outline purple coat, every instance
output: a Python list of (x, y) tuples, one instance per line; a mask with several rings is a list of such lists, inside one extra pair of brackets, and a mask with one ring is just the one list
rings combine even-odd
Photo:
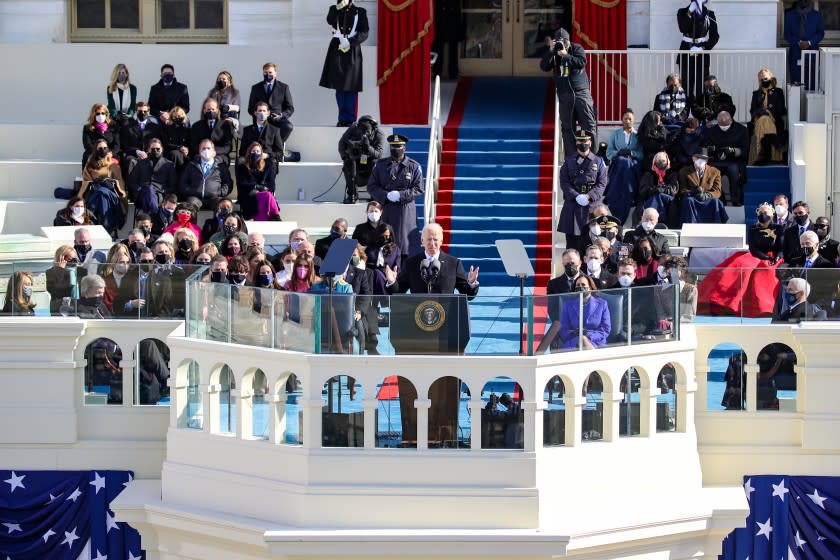
[[(591, 152), (585, 158), (576, 153), (567, 157), (560, 171), (560, 185), (563, 201), (557, 231), (567, 234), (580, 235), (587, 231), (587, 224), (590, 212), (598, 205), (602, 203), (608, 180), (607, 168), (601, 158)], [(574, 199), (591, 184), (590, 190), (585, 193), (590, 199), (588, 206), (582, 206)]]
[[(607, 302), (599, 297), (591, 296), (583, 305), (583, 330), (594, 347), (603, 346), (606, 342), (611, 330), (611, 320)], [(563, 348), (578, 348), (578, 341), (580, 325), (579, 300), (572, 299), (565, 302), (562, 309), (560, 333)]]

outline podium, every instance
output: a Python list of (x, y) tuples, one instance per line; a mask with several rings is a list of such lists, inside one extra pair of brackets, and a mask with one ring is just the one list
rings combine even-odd
[(397, 354), (463, 354), (470, 337), (470, 318), (466, 295), (409, 294), (390, 296), (390, 341)]

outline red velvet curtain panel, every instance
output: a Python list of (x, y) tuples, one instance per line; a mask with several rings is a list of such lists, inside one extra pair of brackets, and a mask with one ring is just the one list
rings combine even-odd
[(433, 33), (433, 0), (379, 0), (378, 11), (377, 85), (379, 89), (380, 121), (385, 124), (426, 124), (428, 120), (428, 108), (430, 89), (430, 52)]
[[(625, 50), (627, 46), (627, 33), (626, 0), (575, 0), (573, 31), (573, 40), (583, 45), (586, 50)], [(620, 121), (621, 113), (627, 102), (627, 61), (626, 54), (587, 56), (588, 62), (587, 72), (592, 83), (592, 92), (599, 122), (610, 121)]]

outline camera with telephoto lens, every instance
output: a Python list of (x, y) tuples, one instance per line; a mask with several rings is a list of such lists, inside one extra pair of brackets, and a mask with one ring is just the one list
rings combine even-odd
[(223, 104), (221, 107), (221, 114), (223, 118), (231, 118), (238, 119), (239, 115), (239, 111), (231, 111), (229, 104)]
[(368, 154), (369, 142), (364, 141), (367, 139), (363, 138), (362, 140), (349, 140), (347, 141), (350, 147), (349, 150), (349, 154), (352, 159), (360, 159), (364, 155)]
[(570, 47), (570, 43), (569, 39), (562, 38), (555, 41), (554, 48), (554, 53), (559, 53), (564, 51), (568, 51), (569, 47)]

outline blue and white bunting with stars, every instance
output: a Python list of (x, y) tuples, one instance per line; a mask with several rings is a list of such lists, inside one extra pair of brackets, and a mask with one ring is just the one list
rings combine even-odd
[(140, 560), (145, 558), (141, 545), (139, 533), (125, 523), (116, 521), (109, 507), (112, 500), (132, 482), (133, 474), (128, 471), (52, 471), (0, 470), (0, 560)]
[(745, 528), (733, 530), (723, 541), (723, 553), (719, 558), (725, 560), (822, 560), (840, 558), (840, 477), (760, 475), (744, 477), (744, 490), (749, 502), (750, 511)]

